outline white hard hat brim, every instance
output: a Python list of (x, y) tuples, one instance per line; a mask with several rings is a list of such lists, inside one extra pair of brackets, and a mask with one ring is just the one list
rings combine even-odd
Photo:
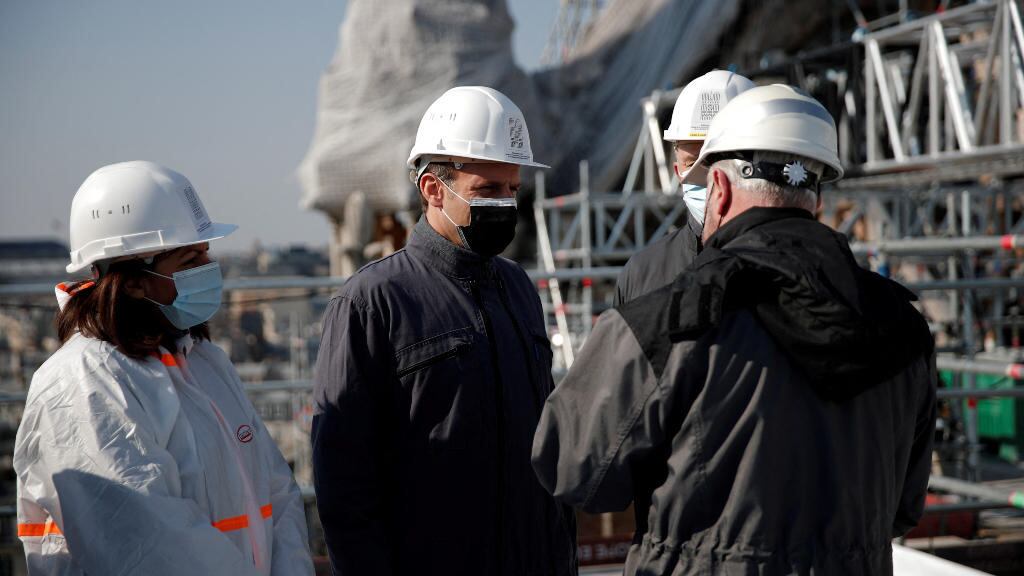
[(531, 161), (525, 163), (518, 163), (518, 165), (523, 166), (537, 168), (548, 169), (552, 168), (548, 165)]
[(417, 169), (422, 167), (421, 162), (426, 160), (426, 163), (435, 162), (458, 162), (463, 160), (476, 161), (476, 163), (497, 163), (510, 164), (529, 167), (548, 169), (551, 166), (530, 160), (522, 159), (513, 159), (499, 160), (481, 155), (476, 155), (468, 153), (461, 153), (457, 155), (445, 156), (431, 155), (425, 154), (413, 156), (408, 160), (407, 165), (410, 169)]
[(706, 137), (676, 137), (669, 134), (666, 130), (663, 135), (663, 140), (666, 142), (704, 142)]
[(702, 186), (706, 186), (709, 170), (703, 158), (700, 158), (691, 168), (684, 172), (682, 176), (681, 182), (685, 184), (690, 184)]
[(233, 233), (238, 229), (238, 225), (222, 223), (211, 223), (210, 227), (202, 233), (196, 239), (185, 242), (169, 243), (156, 246), (144, 246), (134, 249), (123, 251), (108, 258), (98, 258), (84, 262), (80, 265), (68, 264), (65, 271), (69, 274), (75, 274), (89, 270), (93, 265), (106, 260), (144, 254), (165, 252), (187, 246), (209, 242), (221, 239)]
[(820, 182), (823, 184), (838, 181), (844, 176), (844, 169), (840, 164), (827, 160), (828, 151), (823, 149), (819, 150), (809, 150), (805, 143), (795, 142), (790, 146), (777, 143), (770, 147), (765, 147), (753, 142), (748, 142), (743, 145), (738, 145), (727, 150), (716, 150), (701, 154), (699, 158), (689, 170), (684, 173), (681, 182), (687, 184), (706, 185), (708, 172), (710, 168), (707, 162), (708, 157), (716, 153), (723, 152), (753, 151), (786, 153), (804, 157), (820, 162), (826, 166), (826, 172), (821, 177)]
[(221, 239), (231, 234), (237, 230), (239, 226), (234, 224), (218, 223), (213, 223), (208, 231), (209, 235), (202, 240), (194, 243), (208, 242)]

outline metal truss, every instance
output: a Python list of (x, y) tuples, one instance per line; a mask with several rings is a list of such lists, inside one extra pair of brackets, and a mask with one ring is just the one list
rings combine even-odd
[(568, 60), (572, 55), (587, 25), (594, 19), (601, 9), (603, 4), (602, 0), (561, 0), (559, 13), (557, 17), (541, 56), (541, 65), (546, 66), (555, 65)]
[(964, 235), (965, 225), (970, 234), (1018, 234), (1024, 232), (1024, 210), (1014, 210), (1014, 203), (1024, 196), (1024, 183), (1015, 180), (1010, 182), (992, 181), (985, 185), (976, 184), (959, 186), (939, 184), (923, 188), (908, 188), (900, 191), (890, 190), (864, 190), (852, 192), (837, 191), (823, 194), (823, 220), (844, 234), (853, 235), (858, 224), (862, 225), (863, 239), (880, 240), (925, 237), (952, 237)]
[(956, 151), (969, 152), (1008, 146), (1022, 140), (1015, 129), (1016, 111), (1024, 102), (1024, 75), (1021, 71), (1021, 50), (1024, 46), (1024, 39), (1018, 7), (1013, 0), (1001, 0), (993, 3), (977, 3), (868, 34), (863, 38), (865, 82), (866, 160), (864, 168), (870, 172), (881, 162)]
[(672, 160), (667, 151), (667, 146), (663, 139), (663, 130), (660, 119), (665, 116), (666, 109), (671, 109), (682, 90), (682, 87), (667, 91), (656, 90), (647, 98), (641, 101), (642, 119), (641, 129), (627, 173), (622, 194), (627, 195), (638, 190), (649, 194), (657, 192), (672, 194), (677, 190), (679, 183), (672, 167)]
[[(859, 36), (856, 41), (801, 55), (779, 66), (745, 72), (751, 78), (792, 83), (812, 93), (828, 107), (837, 121), (847, 178), (837, 186), (843, 190), (856, 190), (931, 186), (938, 182), (964, 182), (984, 176), (1005, 178), (1024, 174), (1024, 134), (1017, 111), (1024, 106), (1024, 34), (1016, 1), (1000, 0), (993, 2), (976, 3)], [(624, 191), (674, 193), (677, 184), (662, 136), (661, 121), (682, 89), (655, 92), (641, 103), (642, 127), (625, 180)]]
[(685, 225), (686, 212), (684, 203), (675, 196), (644, 194), (592, 193), (586, 188), (579, 193), (545, 199), (542, 192), (538, 194), (537, 204), (545, 212), (550, 244), (554, 260), (560, 263), (569, 263), (588, 259), (596, 263), (623, 262), (640, 249), (676, 228)]

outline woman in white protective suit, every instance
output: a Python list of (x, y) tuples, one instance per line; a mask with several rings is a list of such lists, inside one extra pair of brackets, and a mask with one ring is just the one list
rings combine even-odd
[(92, 280), (58, 286), (57, 329), (63, 345), (34, 375), (16, 442), (18, 533), (24, 544), (30, 574), (149, 575), (312, 575), (302, 498), (290, 470), (247, 397), (229, 357), (210, 341), (206, 322), (220, 306), (222, 278), (218, 264), (208, 257), (208, 242), (229, 235), (236, 227), (211, 222), (194, 188), (183, 175), (150, 162), (128, 162), (102, 167), (87, 178), (73, 200), (70, 219), (71, 274), (92, 270)]

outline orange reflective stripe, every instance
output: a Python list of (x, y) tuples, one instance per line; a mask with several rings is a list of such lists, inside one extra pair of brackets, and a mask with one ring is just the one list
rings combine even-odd
[(160, 354), (154, 353), (153, 357), (160, 361), (164, 366), (177, 366), (179, 362), (175, 359), (173, 354)]
[[(53, 534), (62, 535), (61, 531), (52, 520), (48, 520), (44, 523), (20, 523), (17, 525), (18, 537), (41, 537)], [(232, 517), (213, 522), (212, 525), (223, 532), (232, 531), (247, 528), (249, 524), (247, 515), (239, 515), (241, 516)], [(267, 504), (260, 508), (261, 515), (264, 519), (271, 518), (273, 513), (272, 504)]]
[(52, 520), (48, 520), (44, 523), (20, 523), (17, 525), (18, 537), (41, 537), (53, 534), (61, 535), (62, 533)]
[(247, 515), (238, 516), (224, 519), (212, 523), (213, 526), (223, 532), (238, 530), (243, 528), (247, 528), (249, 524)]
[(64, 282), (57, 284), (56, 288), (62, 292), (64, 292), (69, 295), (73, 295), (81, 290), (87, 289), (95, 285), (95, 281), (83, 281), (85, 282), (80, 282), (70, 285)]
[(45, 524), (23, 524), (19, 523), (17, 526), (18, 532), (18, 537), (42, 537), (45, 533)]
[[(211, 523), (214, 527), (224, 532), (237, 530), (249, 527), (248, 515), (241, 515), (224, 519)], [(268, 504), (261, 507), (260, 511), (263, 519), (272, 517), (272, 505)]]

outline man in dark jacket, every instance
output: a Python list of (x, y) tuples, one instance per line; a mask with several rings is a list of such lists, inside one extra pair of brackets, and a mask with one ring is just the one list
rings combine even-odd
[(709, 188), (703, 250), (690, 268), (667, 286), (604, 314), (565, 380), (548, 399), (534, 443), (534, 465), (543, 485), (559, 499), (593, 512), (624, 509), (634, 499), (644, 510), (625, 569), (626, 575), (753, 574), (891, 574), (891, 539), (914, 527), (923, 510), (934, 428), (936, 375), (932, 340), (925, 322), (909, 302), (915, 297), (897, 284), (858, 267), (843, 237), (813, 219), (819, 182), (841, 178), (833, 120), (818, 102), (790, 87), (777, 85), (752, 89), (733, 100), (713, 122), (698, 165), (704, 165)]
[(315, 409), (312, 431), (314, 478), (318, 507), (334, 573), (346, 576), (456, 575), (563, 576), (576, 574), (575, 521), (571, 508), (557, 503), (539, 484), (530, 466), (530, 445), (543, 402), (552, 389), (550, 348), (538, 294), (522, 268), (498, 255), (514, 236), (520, 165), (534, 165), (522, 112), (501, 93), (485, 87), (460, 87), (445, 93), (426, 111), (409, 161), (425, 205), (425, 217), (416, 225), (405, 248), (362, 269), (349, 280), (327, 308), (315, 377)]
[[(676, 276), (688, 267), (699, 251), (706, 193), (704, 184), (683, 183), (680, 191), (686, 206), (685, 225), (656, 240), (630, 258), (619, 274), (613, 304), (617, 306), (672, 282)], [(689, 82), (677, 98), (669, 127), (664, 133), (664, 141), (672, 143), (674, 158), (673, 169), (681, 182), (698, 157), (711, 120), (733, 97), (755, 86), (745, 76), (722, 70), (713, 70)]]
[(671, 283), (675, 277), (690, 265), (700, 251), (701, 223), (696, 220), (688, 207), (686, 214), (686, 224), (653, 242), (632, 256), (623, 267), (617, 279), (613, 302), (614, 306), (619, 306), (638, 297)]

